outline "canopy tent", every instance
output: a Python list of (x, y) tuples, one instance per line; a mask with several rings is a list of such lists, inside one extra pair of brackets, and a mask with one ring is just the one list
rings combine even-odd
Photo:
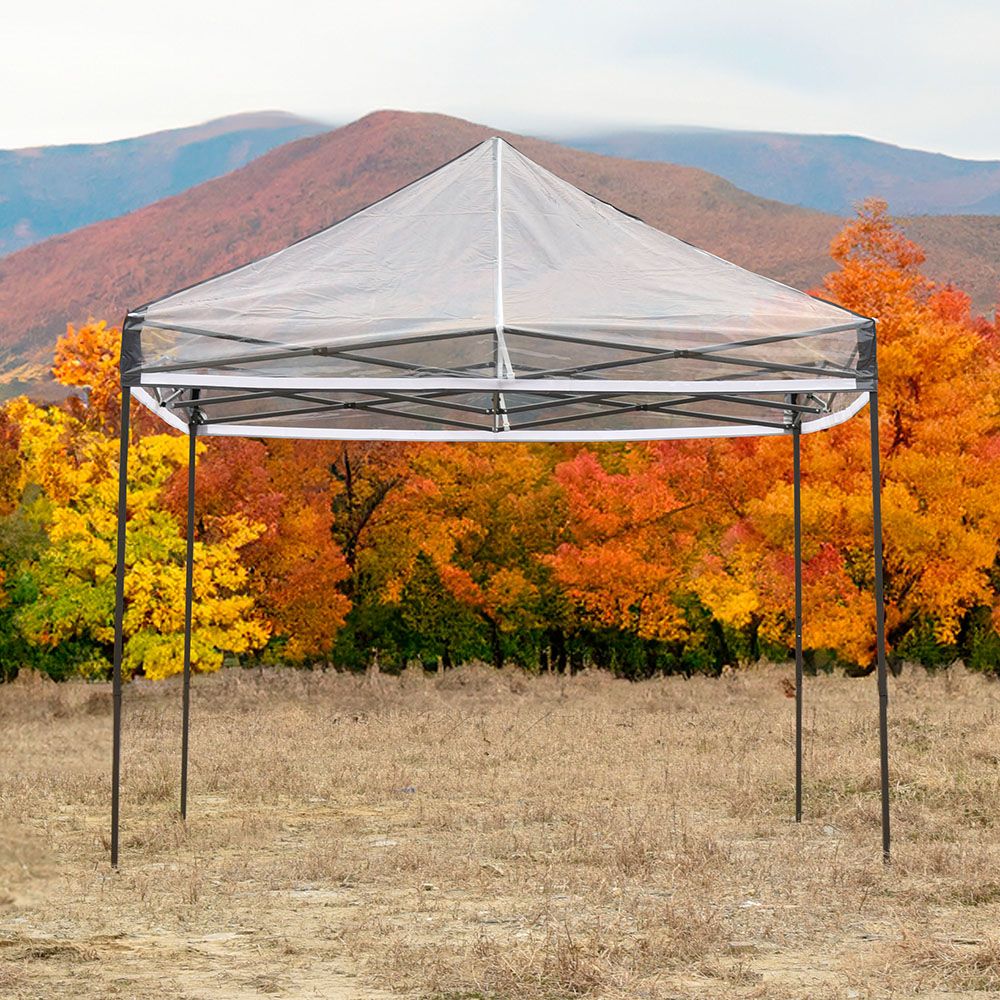
[(420, 441), (613, 441), (788, 434), (793, 440), (796, 598), (796, 819), (801, 819), (802, 628), (800, 480), (800, 435), (844, 422), (870, 401), (875, 527), (876, 640), (880, 719), (883, 854), (889, 856), (887, 709), (878, 452), (875, 321), (734, 265), (642, 223), (544, 169), (495, 137), (343, 221), (264, 258), (129, 311), (123, 328), (121, 370), (123, 392), (114, 671), (115, 706), (112, 790), (112, 864), (117, 864), (121, 694), (129, 399), (131, 394), (172, 426), (189, 434), (190, 448), (181, 812), (186, 815), (195, 440), (202, 435)]

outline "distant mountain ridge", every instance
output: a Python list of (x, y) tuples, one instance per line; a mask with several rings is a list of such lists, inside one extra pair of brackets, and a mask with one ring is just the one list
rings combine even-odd
[(901, 147), (853, 135), (816, 135), (676, 127), (624, 130), (556, 138), (570, 147), (624, 158), (677, 163), (716, 173), (752, 194), (836, 214), (850, 214), (857, 202), (872, 195), (886, 199), (893, 214), (1000, 214), (1000, 160), (984, 161), (968, 160)]
[[(689, 167), (610, 158), (436, 114), (381, 111), (344, 127), (283, 145), (235, 171), (121, 217), (103, 221), (0, 258), (0, 381), (3, 396), (38, 387), (47, 376), (55, 341), (69, 323), (93, 317), (119, 323), (126, 309), (269, 253), (337, 221), (423, 175), (491, 135), (500, 134), (528, 156), (575, 185), (676, 236), (751, 269), (803, 289), (815, 288), (834, 266), (827, 253), (831, 239), (845, 224), (842, 217), (759, 198), (710, 173)], [(903, 221), (907, 232), (928, 249), (928, 274), (955, 282), (971, 293), (979, 310), (991, 309), (1000, 293), (1000, 216), (925, 216)]]
[(0, 257), (39, 241), (105, 219), (116, 217), (237, 169), (263, 153), (290, 141), (327, 130), (330, 126), (277, 111), (233, 115), (186, 128), (174, 129), (106, 143), (39, 147), (0, 151)]

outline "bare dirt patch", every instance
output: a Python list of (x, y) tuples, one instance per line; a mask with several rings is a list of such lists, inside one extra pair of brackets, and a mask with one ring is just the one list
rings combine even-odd
[(20, 680), (0, 691), (0, 998), (261, 998), (565, 998), (994, 996), (1000, 988), (1000, 685), (956, 669), (934, 676), (909, 671), (891, 687), (895, 857), (884, 871), (879, 855), (875, 680), (825, 676), (806, 680), (806, 822), (793, 824), (792, 702), (785, 695), (786, 668), (772, 667), (715, 680), (674, 678), (632, 684), (600, 674), (538, 678), (485, 668), (374, 678), (332, 673), (232, 671), (194, 680), (190, 817), (186, 827), (177, 820), (180, 685), (137, 683), (126, 689), (122, 867), (115, 875), (107, 862), (111, 703), (105, 686)]

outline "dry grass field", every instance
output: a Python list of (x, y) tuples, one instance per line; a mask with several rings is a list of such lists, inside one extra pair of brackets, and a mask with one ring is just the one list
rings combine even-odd
[(540, 678), (482, 668), (396, 678), (285, 671), (231, 671), (194, 680), (190, 819), (186, 828), (176, 818), (180, 684), (135, 683), (126, 692), (122, 867), (112, 875), (107, 858), (110, 693), (108, 687), (22, 678), (0, 692), (0, 998), (17, 998), (395, 998), (793, 998), (996, 996), (1000, 991), (1000, 685), (957, 669), (931, 676), (912, 669), (891, 684), (895, 856), (887, 871), (879, 857), (875, 679), (806, 679), (806, 822), (792, 823), (792, 703), (784, 691), (790, 668), (767, 667), (716, 679), (672, 678), (633, 684), (598, 674)]

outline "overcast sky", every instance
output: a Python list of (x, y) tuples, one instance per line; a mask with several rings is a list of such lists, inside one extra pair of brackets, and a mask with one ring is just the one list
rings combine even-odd
[(579, 0), (573, 3), (514, 0), (434, 0), (425, 3), (382, 0), (173, 0), (167, 3), (115, 0), (19, 0), (0, 20), (0, 148), (79, 141), (100, 141), (189, 124), (239, 111), (276, 108), (341, 124), (376, 108), (432, 109), (515, 130), (553, 132), (617, 125), (689, 124), (784, 131), (851, 133), (960, 156), (1000, 159), (1000, 2), (996, 0), (761, 0), (737, 2), (726, 0)]

